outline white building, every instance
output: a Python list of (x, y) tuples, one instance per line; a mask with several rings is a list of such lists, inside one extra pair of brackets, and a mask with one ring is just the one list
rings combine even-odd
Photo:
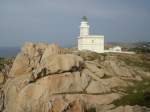
[(122, 52), (122, 48), (120, 46), (116, 46), (112, 48), (109, 48), (109, 51), (112, 52)]
[(104, 53), (104, 36), (102, 35), (91, 35), (89, 34), (89, 30), (90, 26), (88, 24), (87, 18), (85, 17), (83, 17), (81, 22), (80, 29), (80, 36), (78, 38), (78, 50), (88, 50), (93, 51), (99, 53)]
[(129, 51), (122, 51), (122, 47), (120, 46), (115, 46), (111, 48), (108, 48), (110, 49), (103, 51), (106, 53), (118, 53), (131, 54), (135, 54), (135, 52)]

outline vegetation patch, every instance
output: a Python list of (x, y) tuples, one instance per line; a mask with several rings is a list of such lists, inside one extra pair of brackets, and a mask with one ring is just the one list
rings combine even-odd
[(105, 53), (99, 53), (88, 51), (82, 51), (81, 53), (80, 51), (78, 55), (82, 57), (84, 60), (88, 61), (92, 61), (96, 60), (103, 61), (106, 59), (107, 54)]
[(12, 65), (14, 58), (4, 58), (0, 57), (0, 72), (3, 68), (4, 70), (5, 64), (8, 65)]
[(150, 53), (150, 42), (139, 42), (141, 43), (136, 43), (134, 48), (131, 49), (131, 50), (136, 52), (139, 53)]
[(128, 95), (126, 95), (120, 99), (113, 102), (113, 104), (115, 104), (117, 106), (125, 105), (129, 105), (133, 106), (134, 105), (138, 105), (143, 106), (150, 107), (150, 80), (145, 81), (147, 80), (139, 82), (133, 82), (135, 83), (134, 86), (125, 88), (125, 93)]

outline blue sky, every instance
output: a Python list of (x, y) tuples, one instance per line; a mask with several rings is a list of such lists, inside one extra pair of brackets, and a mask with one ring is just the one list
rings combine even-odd
[(54, 42), (62, 46), (68, 46), (75, 45), (77, 40), (77, 36), (79, 35), (79, 28), (81, 17), (85, 15), (88, 17), (90, 26), (91, 34), (101, 34), (105, 35), (105, 42), (131, 42), (146, 41), (150, 41), (150, 0), (0, 0), (0, 46), (18, 46), (22, 45), (25, 41), (40, 42), (52, 43)]

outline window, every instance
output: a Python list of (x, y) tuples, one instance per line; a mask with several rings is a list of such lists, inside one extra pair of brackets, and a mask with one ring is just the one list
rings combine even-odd
[(92, 40), (92, 43), (94, 43), (94, 40)]

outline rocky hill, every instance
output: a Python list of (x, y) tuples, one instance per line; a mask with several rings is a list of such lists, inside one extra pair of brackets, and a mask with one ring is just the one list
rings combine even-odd
[(0, 95), (0, 106), (1, 112), (150, 112), (150, 70), (150, 61), (149, 54), (136, 54), (132, 55), (118, 54), (98, 54), (93, 52), (85, 51), (81, 52), (77, 51), (73, 51), (69, 49), (61, 48), (54, 44), (49, 45), (41, 43), (37, 44), (30, 43), (26, 43), (23, 47), (20, 53), (18, 54), (8, 75), (7, 81), (3, 84)]

